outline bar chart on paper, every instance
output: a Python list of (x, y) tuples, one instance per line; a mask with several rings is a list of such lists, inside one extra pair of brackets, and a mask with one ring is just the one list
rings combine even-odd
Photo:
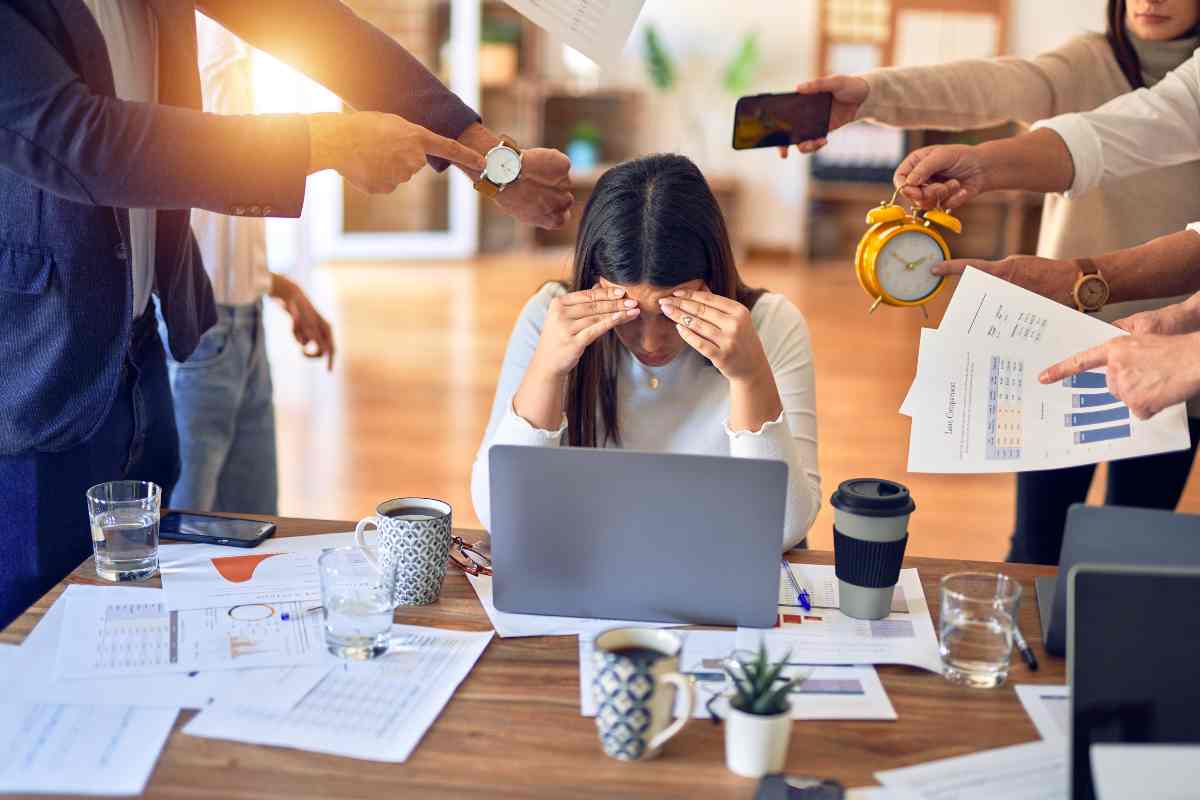
[(1084, 372), (1063, 380), (1063, 387), (1073, 392), (1071, 406), (1073, 410), (1064, 416), (1066, 427), (1073, 429), (1072, 439), (1075, 445), (1079, 445), (1130, 438), (1132, 434), (1129, 409), (1107, 390), (1106, 374), (1097, 372)]

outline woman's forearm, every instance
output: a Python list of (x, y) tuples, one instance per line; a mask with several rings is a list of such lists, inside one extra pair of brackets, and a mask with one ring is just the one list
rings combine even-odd
[(560, 427), (564, 411), (564, 398), (566, 377), (549, 373), (539, 369), (535, 359), (526, 372), (513, 399), (513, 409), (515, 413), (536, 428), (544, 430), (555, 430)]
[(731, 431), (759, 431), (766, 423), (777, 420), (784, 410), (773, 375), (768, 369), (762, 376), (744, 381), (731, 381), (730, 386), (730, 410), (728, 425)]

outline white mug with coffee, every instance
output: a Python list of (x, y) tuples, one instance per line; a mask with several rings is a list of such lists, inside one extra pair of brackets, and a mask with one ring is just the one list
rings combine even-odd
[[(358, 523), (355, 530), (356, 541), (379, 570), (395, 605), (424, 605), (436, 602), (439, 598), (449, 556), (452, 536), (452, 510), (450, 505), (440, 500), (410, 497), (390, 499), (379, 504), (376, 514), (365, 518)], [(368, 526), (374, 526), (378, 531), (376, 548), (367, 547), (364, 534)]]

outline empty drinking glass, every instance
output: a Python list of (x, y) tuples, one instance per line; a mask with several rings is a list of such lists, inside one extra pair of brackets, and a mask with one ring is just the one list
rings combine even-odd
[(112, 581), (134, 581), (152, 577), (158, 569), (159, 520), (161, 496), (161, 488), (152, 482), (138, 481), (113, 481), (94, 486), (86, 491), (97, 574), (102, 578)]
[(1002, 684), (1007, 677), (1021, 592), (1021, 584), (1007, 575), (996, 573), (955, 573), (942, 578), (940, 589), (940, 651), (943, 663), (943, 673), (949, 681), (977, 688), (993, 688)]
[(368, 660), (384, 654), (389, 648), (394, 609), (389, 588), (385, 585), (378, 567), (368, 558), (364, 547), (343, 547), (326, 551), (318, 559), (320, 575), (326, 646), (331, 652), (340, 657), (357, 660)]

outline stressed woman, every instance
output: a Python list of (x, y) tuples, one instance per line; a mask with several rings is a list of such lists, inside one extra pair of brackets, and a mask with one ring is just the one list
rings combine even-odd
[(819, 507), (814, 377), (808, 329), (800, 312), (783, 296), (745, 287), (738, 274), (722, 214), (703, 176), (690, 160), (677, 155), (654, 155), (614, 166), (600, 179), (584, 211), (577, 240), (572, 285), (548, 283), (527, 302), (509, 340), (489, 423), (472, 470), (472, 499), (481, 522), (490, 529), (488, 451), (493, 444), (594, 447), (783, 460), (790, 469), (782, 549), (803, 541)]

